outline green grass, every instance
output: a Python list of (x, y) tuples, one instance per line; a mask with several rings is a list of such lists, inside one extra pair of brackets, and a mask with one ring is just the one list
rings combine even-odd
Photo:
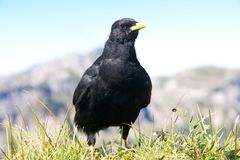
[[(210, 110), (205, 118), (200, 111), (193, 116), (190, 116), (184, 112), (178, 111), (172, 113), (172, 120), (168, 131), (164, 132), (163, 131), (154, 133), (150, 137), (139, 133), (133, 126), (135, 142), (131, 148), (127, 149), (122, 146), (121, 142), (115, 141), (107, 145), (102, 145), (95, 150), (95, 159), (109, 159), (123, 160), (128, 159), (145, 160), (158, 159), (156, 160), (181, 159), (208, 160), (233, 159), (239, 159), (240, 157), (239, 145), (240, 141), (238, 123), (238, 117), (233, 128), (228, 134), (222, 129), (217, 129), (212, 122), (212, 116)], [(68, 122), (69, 110), (66, 114), (65, 119), (62, 123), (56, 118), (45, 104), (41, 105), (47, 109), (51, 116), (51, 119), (41, 121), (34, 111), (32, 111), (36, 124), (35, 128), (28, 129), (27, 126), (12, 125), (9, 117), (2, 125), (6, 131), (6, 146), (0, 150), (3, 159), (11, 159), (24, 160), (22, 159), (40, 160), (44, 159), (49, 160), (76, 160), (80, 159), (85, 160), (91, 159), (91, 154), (84, 138), (77, 136), (77, 130)], [(185, 127), (178, 129), (174, 126), (179, 117), (185, 120)]]

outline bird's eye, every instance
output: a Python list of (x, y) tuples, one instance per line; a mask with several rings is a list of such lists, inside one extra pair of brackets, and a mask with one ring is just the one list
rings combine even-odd
[(122, 23), (121, 28), (126, 29), (130, 28), (132, 26), (129, 24), (125, 24), (127, 23), (123, 24)]
[(122, 23), (121, 28), (126, 29), (127, 27), (127, 26), (123, 24)]

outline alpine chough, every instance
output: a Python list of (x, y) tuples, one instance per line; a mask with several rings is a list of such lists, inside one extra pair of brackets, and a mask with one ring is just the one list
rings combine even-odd
[(146, 26), (130, 18), (124, 18), (114, 22), (111, 28), (111, 32), (109, 38), (106, 42), (102, 53), (95, 61), (85, 72), (75, 90), (73, 97), (73, 105), (75, 106), (76, 112), (74, 119), (77, 128), (82, 131), (87, 135), (87, 141), (90, 146), (94, 146), (96, 139), (95, 135), (98, 131), (111, 126), (119, 126), (122, 130), (122, 138), (124, 139), (125, 145), (127, 145), (126, 140), (132, 123), (134, 123), (139, 114), (140, 110), (148, 105), (150, 102), (152, 86), (150, 78), (144, 68), (142, 67), (137, 58), (134, 44), (140, 30)]

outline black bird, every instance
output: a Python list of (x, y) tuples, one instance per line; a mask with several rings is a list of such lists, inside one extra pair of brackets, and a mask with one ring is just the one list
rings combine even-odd
[(74, 119), (77, 128), (82, 131), (87, 135), (87, 144), (93, 147), (96, 140), (95, 135), (98, 131), (111, 126), (119, 126), (122, 130), (122, 137), (126, 145), (126, 141), (131, 125), (137, 118), (141, 109), (145, 107), (150, 103), (152, 84), (149, 76), (145, 70), (140, 64), (137, 58), (134, 44), (140, 30), (146, 26), (132, 19), (128, 18), (123, 18), (113, 23), (110, 35), (105, 45), (102, 55), (96, 59), (96, 60), (84, 73), (73, 95), (73, 105), (75, 106), (76, 112)]

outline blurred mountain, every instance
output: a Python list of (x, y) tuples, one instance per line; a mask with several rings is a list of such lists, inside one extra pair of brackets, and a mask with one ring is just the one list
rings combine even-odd
[[(35, 124), (31, 122), (35, 122), (32, 110), (40, 117), (46, 117), (50, 114), (44, 108), (42, 103), (46, 104), (59, 118), (66, 113), (67, 109), (71, 107), (71, 97), (76, 86), (80, 78), (84, 71), (96, 58), (102, 51), (102, 49), (97, 49), (85, 55), (83, 54), (72, 54), (50, 62), (44, 64), (38, 65), (22, 73), (6, 77), (0, 77), (0, 123), (5, 120), (7, 116), (11, 117), (12, 122), (23, 123), (33, 128)], [(1, 135), (3, 136), (3, 131), (0, 126), (0, 144), (3, 144), (2, 140)]]
[[(142, 128), (150, 125), (155, 129), (160, 129), (166, 127), (171, 118), (173, 108), (176, 108), (178, 114), (182, 114), (186, 111), (191, 114), (195, 114), (198, 106), (204, 113), (208, 113), (208, 108), (213, 112), (216, 125), (224, 126), (230, 128), (233, 124), (236, 117), (240, 112), (240, 70), (228, 70), (223, 68), (213, 67), (201, 67), (184, 71), (171, 77), (161, 77), (152, 79), (153, 83), (152, 101), (148, 108), (144, 109), (141, 113), (139, 118)], [(102, 49), (97, 49), (88, 54), (72, 54), (57, 60), (36, 66), (22, 73), (16, 75), (0, 78), (0, 122), (5, 120), (7, 114), (11, 117), (13, 122), (21, 122), (24, 116), (25, 123), (31, 124), (33, 119), (32, 110), (40, 116), (47, 117), (48, 113), (41, 105), (41, 101), (47, 105), (60, 119), (66, 113), (67, 109), (72, 107), (72, 94), (82, 74), (101, 53)]]
[(222, 127), (226, 127), (227, 129), (231, 129), (235, 120), (240, 112), (240, 70), (228, 70), (223, 68), (217, 67), (202, 67), (198, 68), (190, 69), (171, 77), (154, 79), (153, 82), (153, 86), (152, 107), (155, 108), (154, 114), (154, 118), (156, 122), (162, 122), (163, 118), (169, 120), (171, 113), (172, 108), (176, 108), (179, 112), (179, 114), (183, 114), (186, 110), (191, 115), (198, 113), (198, 107), (203, 113), (208, 114), (209, 110), (214, 113), (213, 118), (215, 124)]

